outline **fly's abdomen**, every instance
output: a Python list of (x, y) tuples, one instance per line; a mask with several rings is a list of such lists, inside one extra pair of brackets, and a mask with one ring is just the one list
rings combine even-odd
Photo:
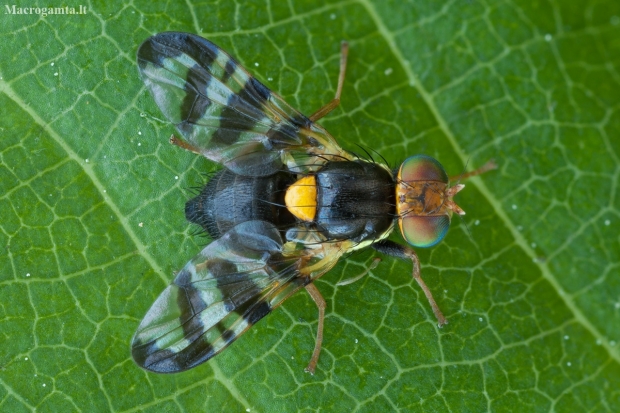
[(265, 177), (250, 177), (238, 175), (226, 169), (219, 172), (208, 182), (199, 195), (187, 202), (185, 208), (185, 215), (188, 220), (199, 225), (208, 232), (211, 237), (215, 239), (220, 237), (236, 225), (251, 220), (261, 220), (269, 222), (284, 230), (294, 223), (295, 219), (284, 205), (284, 197), (286, 188), (294, 182), (294, 177), (290, 173), (281, 172)]

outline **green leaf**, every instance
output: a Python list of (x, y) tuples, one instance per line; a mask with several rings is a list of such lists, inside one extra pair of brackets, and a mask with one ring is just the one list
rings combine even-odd
[[(620, 191), (620, 3), (614, 0), (540, 1), (352, 1), (263, 2), (93, 3), (85, 15), (14, 15), (2, 10), (0, 30), (0, 269), (0, 411), (189, 411), (459, 411), (620, 411)], [(350, 257), (316, 283), (328, 304), (323, 350), (315, 377), (303, 372), (313, 349), (318, 311), (306, 293), (297, 294), (213, 360), (184, 374), (160, 376), (141, 371), (131, 360), (129, 342), (141, 318), (178, 269), (206, 244), (184, 220), (183, 205), (190, 195), (188, 188), (202, 185), (214, 164), (166, 143), (174, 128), (165, 122), (138, 77), (134, 51), (148, 35), (168, 29), (202, 34), (231, 53), (264, 83), (308, 115), (334, 97), (341, 39), (350, 41), (349, 65), (341, 106), (322, 123), (348, 150), (375, 149), (395, 166), (409, 154), (424, 153), (437, 157), (453, 176), (495, 158), (500, 169), (470, 180), (457, 201), (467, 212), (438, 247), (419, 251), (423, 276), (451, 323), (439, 330), (427, 301), (411, 278), (411, 264), (386, 257), (370, 275), (351, 285), (335, 286), (338, 281), (357, 275), (370, 265), (376, 254), (368, 251)]]

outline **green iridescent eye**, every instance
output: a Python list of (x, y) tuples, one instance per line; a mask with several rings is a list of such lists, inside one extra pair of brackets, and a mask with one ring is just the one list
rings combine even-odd
[(448, 183), (448, 177), (442, 165), (435, 159), (426, 155), (415, 155), (406, 159), (401, 166), (398, 176), (399, 180), (406, 182), (427, 181), (440, 181), (438, 182)]
[(415, 247), (430, 247), (435, 245), (443, 239), (447, 232), (450, 222), (450, 217), (447, 215), (442, 215), (438, 216), (405, 216), (399, 220), (400, 229), (404, 239), (411, 245)]

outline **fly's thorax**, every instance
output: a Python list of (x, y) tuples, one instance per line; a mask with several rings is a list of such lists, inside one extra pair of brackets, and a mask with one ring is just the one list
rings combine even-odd
[(395, 183), (391, 172), (383, 165), (363, 160), (353, 161), (329, 161), (315, 173), (301, 177), (286, 190), (285, 203), (290, 213), (300, 220), (307, 223), (325, 236), (329, 240), (352, 240), (357, 243), (384, 238), (391, 229), (396, 212), (395, 207)]
[(452, 214), (456, 212), (461, 215), (466, 214), (452, 199), (465, 185), (448, 186), (449, 179), (442, 165), (434, 158), (424, 155), (415, 155), (404, 161), (398, 172), (396, 190), (396, 208), (399, 226), (402, 235), (409, 244), (416, 247), (430, 247), (441, 241), (447, 232)]

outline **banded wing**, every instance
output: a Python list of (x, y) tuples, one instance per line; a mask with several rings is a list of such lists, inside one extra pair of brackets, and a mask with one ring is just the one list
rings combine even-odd
[[(153, 372), (168, 373), (184, 371), (210, 359), (229, 345), (240, 335), (296, 291), (327, 271), (336, 263), (341, 254), (317, 250), (315, 257), (306, 249), (293, 250), (286, 253), (280, 234), (273, 224), (262, 221), (249, 221), (236, 226), (219, 239), (211, 243), (179, 272), (172, 284), (165, 289), (146, 314), (132, 340), (132, 356), (138, 365)], [(316, 258), (320, 260), (308, 268), (308, 263)]]
[(288, 105), (285, 101), (254, 78), (228, 54), (206, 39), (188, 33), (168, 32), (149, 37), (140, 47), (137, 56), (140, 74), (166, 118), (176, 125), (183, 138), (208, 158), (224, 165), (232, 171), (242, 175), (265, 176), (280, 170), (284, 164), (295, 172), (304, 172), (325, 162), (325, 157), (349, 157), (353, 156), (341, 149), (328, 132)]

